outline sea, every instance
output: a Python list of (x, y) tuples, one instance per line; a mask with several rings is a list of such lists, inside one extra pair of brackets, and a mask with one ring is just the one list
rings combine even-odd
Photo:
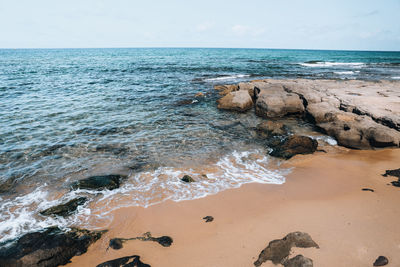
[[(296, 50), (264, 49), (184, 48), (112, 48), (106, 49), (0, 49), (0, 242), (18, 237), (26, 233), (54, 225), (61, 227), (77, 226), (86, 228), (105, 227), (112, 219), (112, 211), (118, 207), (135, 206), (148, 207), (167, 200), (179, 201), (199, 198), (247, 183), (283, 184), (290, 170), (281, 166), (281, 161), (268, 156), (268, 147), (254, 137), (254, 130), (257, 124), (264, 121), (252, 112), (237, 113), (218, 110), (216, 104), (219, 94), (212, 88), (219, 84), (229, 84), (265, 78), (282, 79), (321, 79), (400, 80), (400, 52)], [(123, 174), (128, 176), (119, 189), (98, 191), (81, 190), (73, 191), (70, 186), (72, 182), (90, 176), (103, 174)], [(66, 202), (79, 196), (86, 196), (90, 200), (69, 217), (43, 216), (38, 212), (55, 205)], [(192, 176), (197, 182), (188, 184), (179, 180), (186, 174)], [(335, 141), (326, 139), (326, 143), (334, 145)], [(326, 137), (315, 135), (318, 140)]]

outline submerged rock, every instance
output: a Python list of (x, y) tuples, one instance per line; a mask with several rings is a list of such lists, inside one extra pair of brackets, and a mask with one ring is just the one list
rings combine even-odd
[(49, 227), (40, 232), (28, 233), (17, 239), (0, 244), (0, 266), (38, 266), (42, 267), (64, 265), (70, 262), (70, 259), (75, 256), (85, 253), (90, 245), (100, 239), (103, 232), (83, 230), (74, 228), (67, 232), (63, 231), (57, 227)]
[(273, 150), (270, 153), (271, 156), (280, 157), (280, 158), (289, 159), (294, 156), (298, 154), (310, 154), (315, 152), (318, 146), (318, 142), (312, 138), (304, 136), (293, 135), (288, 138), (283, 139), (279, 144), (270, 144)]
[(87, 198), (85, 197), (80, 197), (69, 201), (69, 202), (52, 207), (42, 211), (39, 213), (46, 216), (53, 215), (63, 216), (64, 217), (70, 215), (77, 209), (79, 205), (83, 205), (87, 200)]
[(98, 265), (96, 266), (99, 267), (151, 267), (151, 266), (140, 261), (140, 256), (134, 255), (133, 256), (129, 256), (116, 259), (105, 262)]
[(192, 177), (188, 175), (184, 175), (181, 179), (181, 181), (188, 183), (195, 182), (195, 181)]
[(6, 193), (10, 191), (12, 188), (14, 184), (14, 179), (8, 179), (4, 182), (0, 182), (0, 194), (2, 193)]
[(312, 239), (307, 233), (299, 232), (290, 233), (281, 239), (271, 241), (266, 248), (262, 250), (257, 260), (254, 264), (256, 266), (261, 266), (261, 264), (269, 260), (276, 264), (284, 264), (287, 260), (291, 250), (293, 247), (308, 248), (312, 247), (319, 248), (319, 247)]
[(389, 263), (388, 259), (384, 256), (379, 256), (375, 261), (373, 265), (374, 266), (384, 266), (388, 264)]
[(263, 122), (258, 124), (256, 128), (256, 129), (260, 134), (266, 138), (266, 137), (277, 136), (283, 136), (288, 134), (287, 128), (283, 123), (275, 121), (265, 121)]
[(283, 265), (285, 266), (283, 267), (313, 267), (313, 261), (310, 259), (302, 255), (298, 255), (288, 260), (284, 261)]
[(107, 175), (93, 176), (83, 179), (79, 180), (71, 184), (72, 189), (76, 190), (77, 189), (98, 190), (98, 191), (106, 189), (111, 190), (118, 188), (119, 188), (121, 181), (126, 178), (126, 176), (117, 174), (110, 174), (112, 175)]
[(227, 94), (223, 97), (218, 100), (217, 99), (218, 107), (219, 109), (232, 110), (241, 112), (245, 112), (253, 107), (253, 101), (248, 91), (242, 90), (239, 91), (231, 92)]
[(195, 96), (196, 98), (203, 97), (204, 97), (204, 93), (200, 92), (196, 93)]

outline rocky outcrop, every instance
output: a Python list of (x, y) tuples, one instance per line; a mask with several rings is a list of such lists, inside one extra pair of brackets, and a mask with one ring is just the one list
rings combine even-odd
[(219, 110), (220, 109), (229, 110), (239, 111), (240, 112), (244, 112), (252, 108), (253, 106), (253, 101), (247, 90), (240, 90), (238, 91), (230, 92), (223, 97), (221, 98), (217, 101)]
[(285, 91), (282, 85), (276, 84), (256, 83), (255, 88), (255, 92), (256, 102), (255, 106), (257, 115), (268, 118), (276, 118), (283, 117), (289, 115), (299, 114), (303, 114), (305, 109), (302, 101), (297, 94), (289, 93)]
[(238, 90), (240, 90), (247, 91), (252, 98), (254, 98), (255, 97), (254, 92), (255, 85), (252, 83), (245, 83), (243, 82), (238, 84)]
[(360, 149), (368, 149), (372, 147), (382, 147), (399, 146), (400, 140), (400, 133), (395, 130), (379, 124), (375, 122), (368, 116), (359, 116), (352, 113), (337, 111), (339, 112), (329, 114), (330, 119), (327, 121), (316, 125), (321, 128), (329, 135), (333, 137), (337, 140), (338, 144), (346, 147)]
[(119, 258), (102, 263), (96, 266), (99, 267), (151, 267), (151, 266), (140, 261), (140, 256), (136, 255), (132, 255), (134, 256), (130, 256)]
[(109, 175), (92, 176), (84, 179), (82, 179), (77, 181), (71, 184), (72, 189), (76, 190), (77, 189), (96, 190), (98, 191), (106, 189), (111, 190), (115, 189), (120, 187), (122, 180), (127, 178), (125, 175), (113, 174)]
[(271, 143), (269, 147), (272, 147), (272, 151), (270, 153), (271, 156), (280, 157), (280, 158), (289, 159), (294, 156), (298, 154), (310, 154), (315, 152), (318, 146), (318, 142), (310, 137), (304, 136), (293, 135), (285, 138), (278, 143), (277, 144)]
[(77, 209), (79, 205), (83, 205), (87, 200), (87, 198), (85, 197), (80, 197), (69, 201), (66, 203), (55, 206), (47, 209), (40, 212), (40, 214), (47, 216), (54, 215), (62, 216), (64, 217), (70, 215)]
[[(290, 233), (281, 239), (271, 241), (266, 248), (262, 250), (257, 260), (254, 264), (256, 266), (261, 266), (261, 264), (269, 260), (276, 264), (282, 264), (285, 266), (294, 266), (292, 265), (285, 265), (285, 262), (288, 262), (288, 258), (292, 248), (294, 247), (307, 248), (315, 247), (316, 249), (320, 247), (312, 239), (309, 234), (301, 232), (294, 232)], [(289, 260), (288, 264), (292, 264), (294, 261)]]
[(64, 265), (68, 263), (72, 257), (85, 253), (90, 245), (101, 238), (103, 232), (92, 231), (77, 229), (72, 229), (66, 233), (57, 227), (51, 227), (40, 232), (28, 233), (18, 239), (7, 242), (0, 245), (0, 266), (16, 267), (17, 266), (37, 266), (42, 267)]
[(229, 90), (237, 92), (243, 91), (254, 92), (255, 106), (255, 111), (257, 115), (265, 118), (272, 119), (295, 115), (314, 123), (320, 131), (334, 137), (341, 146), (357, 149), (366, 149), (386, 147), (400, 147), (400, 82), (383, 81), (379, 82), (354, 81), (318, 80), (275, 80), (267, 79), (254, 81), (247, 83), (240, 83), (237, 87), (229, 86)]

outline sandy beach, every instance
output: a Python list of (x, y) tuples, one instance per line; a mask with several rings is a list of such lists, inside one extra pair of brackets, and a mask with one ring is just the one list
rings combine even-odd
[[(125, 256), (139, 255), (142, 261), (152, 266), (252, 266), (261, 251), (274, 239), (280, 239), (290, 232), (301, 231), (309, 234), (320, 248), (293, 249), (290, 257), (301, 254), (312, 259), (315, 266), (371, 266), (379, 255), (385, 255), (389, 260), (389, 266), (399, 266), (400, 260), (397, 256), (400, 251), (400, 234), (398, 230), (399, 206), (399, 189), (388, 184), (396, 177), (382, 177), (385, 170), (399, 168), (400, 151), (389, 149), (374, 151), (362, 151), (339, 148), (328, 153), (319, 152), (312, 155), (299, 155), (288, 161), (286, 165), (294, 168), (283, 185), (248, 184), (236, 189), (227, 190), (218, 194), (195, 200), (178, 202), (167, 201), (147, 208), (135, 207), (118, 209), (114, 213), (112, 223), (106, 228), (110, 231), (97, 242), (91, 246), (85, 255), (74, 257), (68, 266), (95, 266), (103, 262)], [(125, 238), (140, 236), (149, 231), (156, 237), (166, 235), (173, 238), (173, 244), (169, 247), (162, 247), (158, 243), (135, 240), (125, 242), (121, 250), (107, 249), (109, 240), (116, 237)], [(202, 219), (206, 215), (214, 216), (214, 221), (206, 223)], [(261, 266), (276, 266), (269, 260)], [(362, 191), (362, 188), (371, 188), (374, 192)]]

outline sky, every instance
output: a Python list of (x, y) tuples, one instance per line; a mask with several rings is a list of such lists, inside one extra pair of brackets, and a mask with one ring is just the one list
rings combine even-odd
[(0, 0), (0, 48), (50, 48), (125, 47), (216, 47), (314, 49), (360, 50), (381, 50), (400, 51), (400, 0), (228, 0), (203, 0), (199, 1), (183, 0), (30, 0)]

